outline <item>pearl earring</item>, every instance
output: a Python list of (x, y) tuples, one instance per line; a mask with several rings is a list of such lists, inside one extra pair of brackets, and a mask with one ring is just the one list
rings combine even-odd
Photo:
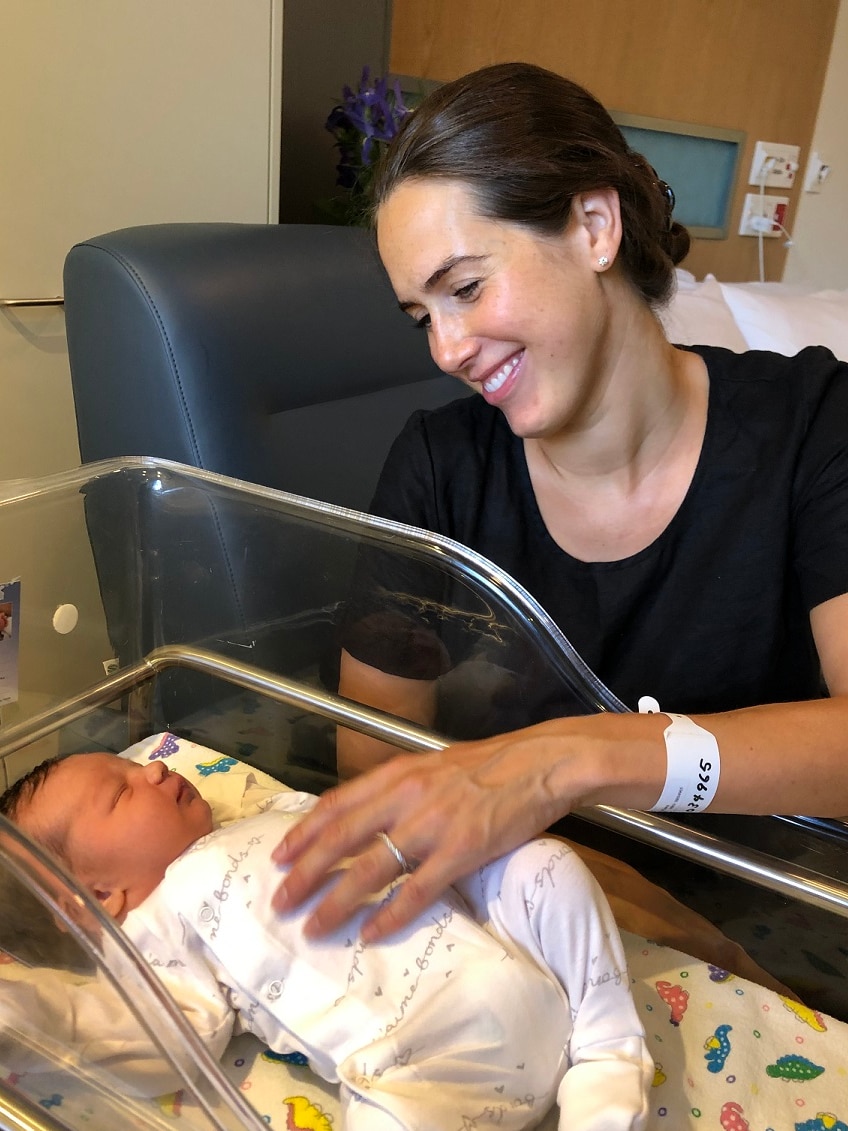
[(609, 266), (610, 261), (608, 257), (604, 255), (598, 258), (598, 264), (599, 268), (603, 269)]

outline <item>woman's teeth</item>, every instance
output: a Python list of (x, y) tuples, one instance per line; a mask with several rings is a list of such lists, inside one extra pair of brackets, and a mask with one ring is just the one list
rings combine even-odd
[(491, 394), (497, 391), (505, 382), (520, 360), (519, 356), (515, 356), (501, 367), (496, 373), (483, 382), (482, 387), (485, 392)]

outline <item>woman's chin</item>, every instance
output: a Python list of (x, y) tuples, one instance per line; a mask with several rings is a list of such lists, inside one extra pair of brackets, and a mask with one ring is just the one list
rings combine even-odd
[(515, 436), (523, 440), (534, 439), (542, 439), (552, 434), (552, 429), (548, 420), (543, 420), (539, 413), (504, 405), (501, 410), (504, 414), (510, 429)]

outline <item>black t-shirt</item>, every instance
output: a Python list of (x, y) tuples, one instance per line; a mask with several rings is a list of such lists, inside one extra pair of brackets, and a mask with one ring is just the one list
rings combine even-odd
[[(815, 605), (848, 591), (848, 367), (822, 347), (809, 348), (792, 358), (760, 351), (738, 355), (716, 347), (693, 347), (707, 365), (710, 381), (708, 416), (702, 452), (689, 489), (676, 515), (658, 538), (639, 553), (618, 562), (587, 563), (569, 556), (553, 541), (543, 523), (531, 485), (522, 442), (511, 433), (503, 415), (479, 397), (464, 398), (438, 410), (415, 413), (395, 442), (384, 468), (371, 508), (377, 514), (447, 535), (489, 558), (518, 580), (550, 614), (592, 670), (631, 708), (644, 693), (655, 696), (663, 709), (697, 713), (824, 695), (808, 614)], [(540, 685), (537, 703), (523, 701), (516, 726), (558, 713)]]

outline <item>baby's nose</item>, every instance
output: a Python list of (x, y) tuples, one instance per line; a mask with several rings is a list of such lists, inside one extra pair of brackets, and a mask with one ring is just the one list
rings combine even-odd
[(148, 781), (152, 784), (159, 784), (169, 776), (169, 771), (165, 763), (160, 760), (156, 760), (146, 764), (145, 769), (145, 774)]

